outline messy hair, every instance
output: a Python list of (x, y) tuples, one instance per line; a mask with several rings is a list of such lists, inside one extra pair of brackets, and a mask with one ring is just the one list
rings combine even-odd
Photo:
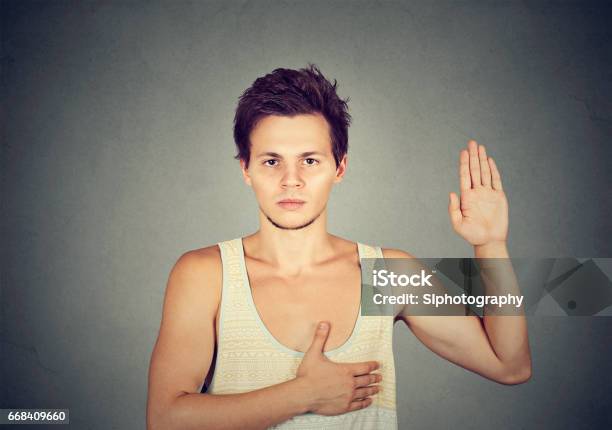
[(348, 128), (352, 119), (348, 111), (348, 97), (344, 100), (339, 97), (336, 92), (337, 84), (336, 80), (332, 83), (325, 78), (316, 65), (309, 63), (307, 68), (303, 68), (298, 70), (278, 68), (265, 76), (257, 78), (251, 86), (240, 96), (234, 119), (234, 139), (238, 152), (235, 158), (239, 160), (243, 160), (248, 168), (250, 156), (250, 134), (260, 120), (269, 115), (287, 116), (291, 117), (301, 114), (322, 114), (330, 126), (332, 150), (337, 167), (348, 150)]

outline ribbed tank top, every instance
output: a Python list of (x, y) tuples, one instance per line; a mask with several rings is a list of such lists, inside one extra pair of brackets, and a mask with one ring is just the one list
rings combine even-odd
[[(268, 330), (261, 319), (255, 306), (247, 274), (242, 237), (219, 243), (223, 267), (223, 281), (219, 320), (219, 334), (215, 367), (211, 384), (207, 392), (211, 394), (231, 394), (247, 392), (284, 382), (294, 378), (305, 353), (285, 347)], [(337, 362), (359, 362), (375, 360), (381, 364), (379, 371), (383, 376), (380, 392), (372, 397), (372, 404), (363, 409), (334, 416), (325, 416), (312, 413), (301, 414), (269, 428), (281, 429), (397, 429), (395, 370), (392, 346), (394, 316), (362, 316), (360, 311), (352, 333), (347, 341), (339, 347), (323, 353), (331, 360)], [(381, 247), (374, 247), (358, 243), (359, 258), (383, 258)], [(364, 279), (364, 269), (362, 264), (362, 279)]]

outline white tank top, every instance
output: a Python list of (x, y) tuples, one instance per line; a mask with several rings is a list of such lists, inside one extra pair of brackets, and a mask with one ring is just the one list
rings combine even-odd
[[(242, 238), (219, 243), (223, 267), (223, 281), (219, 320), (219, 335), (214, 373), (207, 394), (231, 394), (247, 392), (288, 381), (294, 378), (304, 353), (287, 347), (279, 342), (268, 330), (261, 319), (254, 303), (247, 274)], [(331, 360), (337, 362), (359, 362), (375, 360), (381, 364), (380, 373), (384, 376), (380, 384), (382, 391), (372, 397), (372, 404), (363, 409), (334, 416), (326, 416), (310, 413), (298, 415), (270, 428), (282, 429), (397, 429), (395, 370), (392, 346), (394, 316), (362, 316), (360, 311), (352, 333), (347, 341), (339, 347), (323, 353)], [(360, 260), (364, 258), (383, 258), (381, 248), (357, 243)]]

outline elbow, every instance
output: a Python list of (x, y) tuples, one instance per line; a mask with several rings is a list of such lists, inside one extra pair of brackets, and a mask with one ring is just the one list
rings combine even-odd
[(167, 415), (157, 412), (154, 413), (149, 411), (146, 417), (146, 430), (160, 430), (167, 429), (171, 428), (166, 421), (167, 421), (166, 416)]
[(146, 424), (146, 430), (160, 430), (164, 428), (164, 426), (162, 418), (158, 415), (155, 416), (147, 415)]
[(171, 417), (169, 413), (156, 413), (158, 414), (149, 415), (147, 416), (146, 425), (146, 430), (177, 430), (180, 428), (178, 423)]
[(146, 430), (177, 430), (185, 428), (184, 417), (184, 410), (177, 408), (176, 401), (188, 393), (186, 392), (182, 392), (171, 399), (163, 402), (149, 402), (147, 406), (146, 426)]
[(513, 372), (510, 372), (498, 381), (505, 385), (516, 385), (524, 383), (530, 380), (532, 373), (532, 368), (530, 363), (520, 368), (520, 369)]
[(147, 407), (146, 420), (146, 430), (165, 430), (176, 429), (176, 425), (172, 425), (172, 421), (170, 417), (170, 413), (169, 408), (162, 408), (157, 405), (153, 405), (149, 404)]

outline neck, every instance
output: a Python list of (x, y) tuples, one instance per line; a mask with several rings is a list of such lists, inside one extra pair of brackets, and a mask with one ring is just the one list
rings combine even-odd
[(260, 211), (260, 229), (255, 233), (244, 238), (243, 243), (247, 257), (255, 258), (280, 269), (284, 272), (298, 274), (304, 269), (315, 265), (330, 258), (334, 253), (334, 236), (327, 232), (327, 209), (326, 208), (315, 221), (306, 227), (296, 230), (287, 230), (276, 227)]

